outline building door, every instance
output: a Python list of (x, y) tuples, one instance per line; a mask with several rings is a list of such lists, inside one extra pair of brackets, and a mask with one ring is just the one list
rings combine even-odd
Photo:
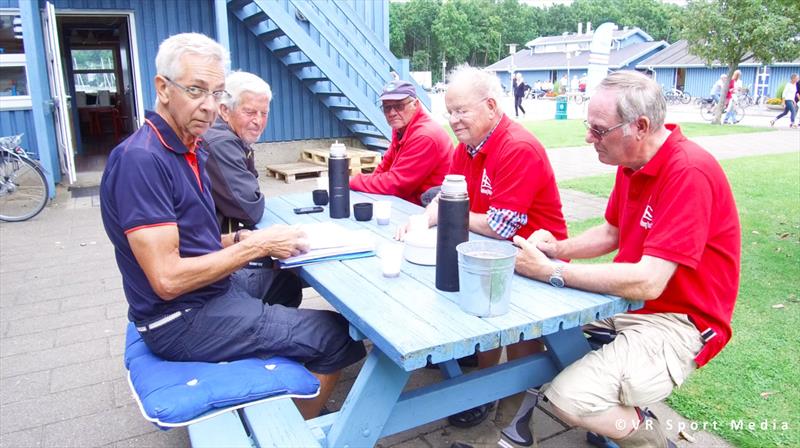
[(684, 68), (677, 68), (676, 78), (676, 82), (675, 87), (679, 90), (683, 91), (685, 86), (686, 73), (686, 69)]
[(74, 183), (77, 178), (75, 167), (72, 128), (69, 112), (70, 105), (66, 87), (64, 81), (61, 54), (54, 6), (50, 2), (46, 2), (43, 20), (48, 74), (53, 102), (57, 144), (61, 169), (68, 179), (70, 184)]

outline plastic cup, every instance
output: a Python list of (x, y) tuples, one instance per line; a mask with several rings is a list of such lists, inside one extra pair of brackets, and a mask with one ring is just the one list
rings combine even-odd
[(391, 243), (387, 243), (382, 246), (379, 252), (382, 264), (382, 272), (384, 277), (388, 277), (390, 278), (399, 276), (401, 269), (403, 257), (403, 245)]
[(376, 201), (373, 208), (375, 217), (378, 225), (387, 225), (390, 223), (391, 215), (391, 201)]

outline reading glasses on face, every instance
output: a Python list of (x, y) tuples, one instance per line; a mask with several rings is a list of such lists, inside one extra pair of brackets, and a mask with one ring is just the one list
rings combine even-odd
[(633, 122), (623, 122), (604, 130), (597, 129), (591, 126), (585, 119), (583, 122), (585, 127), (592, 135), (598, 141), (602, 140), (604, 136), (611, 132), (615, 130)]
[(196, 86), (190, 86), (188, 87), (174, 81), (168, 77), (164, 76), (164, 78), (170, 83), (179, 88), (190, 98), (194, 100), (204, 99), (208, 96), (210, 96), (217, 102), (228, 96), (228, 92), (224, 90), (214, 91), (213, 92)]
[(469, 115), (472, 111), (472, 107), (485, 101), (490, 97), (483, 97), (483, 98), (473, 103), (468, 106), (462, 106), (457, 108), (453, 111), (447, 111), (444, 115), (445, 118), (449, 120), (450, 118), (457, 120), (462, 117)]

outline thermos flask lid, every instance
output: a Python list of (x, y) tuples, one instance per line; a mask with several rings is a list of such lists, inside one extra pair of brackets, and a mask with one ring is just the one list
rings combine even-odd
[(464, 175), (450, 174), (445, 176), (441, 189), (442, 194), (449, 195), (467, 195), (467, 184)]
[(334, 144), (331, 145), (330, 150), (330, 155), (334, 157), (346, 157), (346, 148), (344, 144), (340, 143), (339, 143), (337, 139)]

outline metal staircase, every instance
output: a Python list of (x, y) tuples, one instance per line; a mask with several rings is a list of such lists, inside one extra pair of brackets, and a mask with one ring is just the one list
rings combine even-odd
[[(392, 133), (378, 105), (382, 88), (390, 78), (390, 70), (394, 70), (408, 80), (408, 74), (402, 63), (392, 55), (348, 5), (332, 0), (228, 0), (228, 8), (283, 64), (287, 66), (320, 101), (368, 148), (374, 150), (385, 150)], [(421, 101), (430, 109), (430, 99), (418, 85)]]

